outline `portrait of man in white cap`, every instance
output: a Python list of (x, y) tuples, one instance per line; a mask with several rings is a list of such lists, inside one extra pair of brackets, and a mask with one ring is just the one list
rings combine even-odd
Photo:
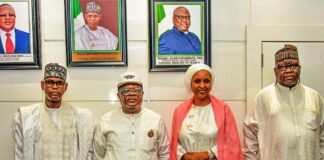
[(102, 8), (96, 2), (92, 1), (86, 4), (85, 13), (83, 13), (85, 22), (86, 24), (81, 27), (75, 31), (75, 50), (116, 50), (118, 46), (118, 37), (111, 32), (110, 30), (99, 25), (102, 19), (102, 12), (101, 14)]
[(121, 74), (117, 85), (118, 91), (117, 95), (120, 101), (121, 107), (106, 113), (101, 119), (101, 121), (96, 130), (93, 146), (94, 150), (95, 158), (100, 159), (123, 160), (169, 160), (169, 139), (167, 130), (165, 124), (160, 115), (147, 108), (142, 107), (143, 95), (144, 94), (142, 82), (139, 75), (133, 72), (126, 72)]

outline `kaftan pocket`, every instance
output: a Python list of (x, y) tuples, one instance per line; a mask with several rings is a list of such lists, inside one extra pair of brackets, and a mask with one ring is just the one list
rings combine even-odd
[(141, 146), (142, 150), (143, 150), (147, 152), (151, 152), (156, 150), (156, 146), (155, 148), (157, 141), (157, 135), (156, 130), (150, 129), (152, 130), (149, 130), (145, 131), (141, 138)]
[(315, 130), (318, 129), (319, 126), (318, 113), (317, 111), (304, 111), (303, 116), (303, 122), (305, 127), (309, 129)]

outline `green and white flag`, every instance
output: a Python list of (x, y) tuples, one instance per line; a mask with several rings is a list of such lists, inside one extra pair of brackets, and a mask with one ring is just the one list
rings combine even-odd
[(74, 27), (74, 31), (78, 29), (84, 25), (85, 23), (84, 18), (82, 13), (82, 9), (80, 4), (80, 0), (73, 0), (73, 9), (72, 7), (73, 11)]
[(157, 9), (156, 7), (157, 11), (156, 15), (157, 13), (157, 22), (159, 23), (163, 20), (166, 15), (165, 13), (163, 4), (157, 4)]

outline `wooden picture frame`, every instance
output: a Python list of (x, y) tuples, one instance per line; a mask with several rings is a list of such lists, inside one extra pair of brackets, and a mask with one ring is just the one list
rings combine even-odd
[(150, 0), (149, 8), (150, 12), (150, 19), (149, 26), (150, 32), (149, 36), (150, 48), (150, 71), (185, 71), (191, 64), (202, 63), (209, 65), (211, 60), (210, 55), (210, 0)]
[(104, 1), (100, 0), (66, 0), (65, 8), (66, 10), (66, 38), (67, 60), (68, 67), (116, 66), (127, 66), (127, 47), (126, 24), (126, 0), (108, 0)]

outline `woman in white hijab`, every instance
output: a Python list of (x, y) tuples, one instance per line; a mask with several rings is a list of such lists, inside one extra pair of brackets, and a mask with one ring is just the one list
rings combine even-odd
[(187, 69), (186, 76), (186, 85), (188, 90), (193, 93), (193, 97), (190, 99), (180, 104), (176, 109), (174, 113), (172, 125), (172, 130), (170, 150), (170, 160), (207, 160), (211, 159), (226, 160), (242, 160), (242, 156), (240, 142), (234, 117), (228, 105), (211, 95), (210, 94), (213, 85), (214, 77), (213, 73), (210, 67), (204, 64), (194, 64)]

